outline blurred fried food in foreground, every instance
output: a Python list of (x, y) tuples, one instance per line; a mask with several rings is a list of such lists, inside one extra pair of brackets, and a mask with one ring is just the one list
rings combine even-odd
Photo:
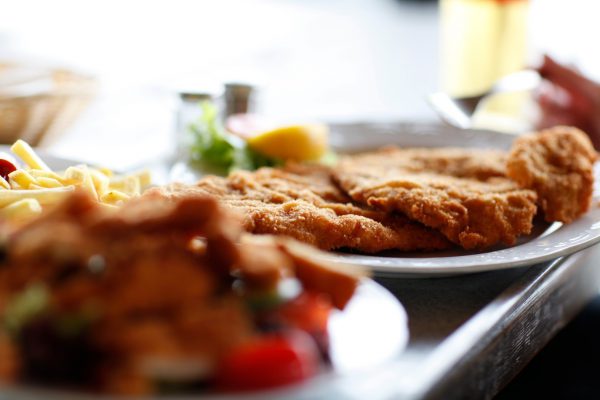
[[(237, 216), (226, 211), (210, 198), (197, 195), (172, 201), (155, 196), (133, 199), (117, 210), (103, 208), (85, 192), (77, 191), (58, 207), (9, 236), (6, 243), (6, 256), (0, 272), (0, 314), (7, 330), (0, 336), (0, 373), (5, 381), (31, 381), (36, 383), (65, 385), (118, 393), (153, 393), (160, 382), (178, 385), (209, 385), (218, 372), (222, 362), (240, 347), (261, 340), (267, 333), (260, 328), (267, 313), (270, 320), (283, 321), (278, 311), (304, 293), (318, 294), (321, 303), (343, 308), (349, 300), (364, 272), (352, 267), (334, 269), (317, 261), (313, 250), (286, 240), (266, 237), (257, 242), (251, 238), (241, 239), (242, 232)], [(283, 282), (297, 282), (297, 290), (283, 295), (279, 289)], [(247, 306), (257, 297), (272, 299), (257, 310)], [(217, 376), (220, 383), (238, 379), (230, 376)], [(280, 323), (278, 329), (300, 329), (294, 325)], [(308, 377), (293, 375), (295, 380)]]

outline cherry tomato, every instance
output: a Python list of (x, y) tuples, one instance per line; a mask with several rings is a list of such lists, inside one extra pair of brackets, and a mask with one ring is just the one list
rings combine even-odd
[(6, 159), (0, 158), (0, 176), (7, 180), (9, 174), (17, 169), (15, 165)]
[(283, 323), (310, 333), (323, 333), (327, 331), (327, 326), (330, 313), (332, 309), (331, 303), (328, 299), (321, 295), (316, 293), (305, 291), (296, 298), (290, 301), (281, 307), (277, 311), (279, 318)]
[(319, 354), (315, 344), (310, 336), (302, 332), (294, 332), (282, 334), (264, 336), (235, 349), (223, 359), (216, 373), (216, 386), (221, 389), (232, 391), (241, 391), (266, 389), (300, 382), (315, 375), (319, 368)]

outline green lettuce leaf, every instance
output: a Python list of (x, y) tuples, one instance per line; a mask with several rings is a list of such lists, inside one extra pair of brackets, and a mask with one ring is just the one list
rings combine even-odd
[(191, 149), (192, 161), (203, 167), (222, 174), (226, 174), (235, 169), (252, 170), (265, 166), (273, 166), (280, 165), (282, 161), (259, 154), (251, 149), (244, 140), (227, 132), (219, 122), (217, 109), (211, 102), (202, 102), (200, 106), (202, 110), (202, 117), (189, 127), (193, 138)]

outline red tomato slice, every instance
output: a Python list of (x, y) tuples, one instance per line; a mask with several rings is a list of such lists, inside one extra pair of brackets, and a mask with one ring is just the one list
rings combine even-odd
[(216, 384), (218, 388), (231, 391), (245, 391), (271, 388), (300, 382), (315, 375), (319, 368), (319, 355), (318, 350), (312, 338), (303, 332), (289, 332), (285, 334), (264, 336), (237, 348), (223, 359), (216, 375)]
[(317, 293), (309, 292), (305, 291), (296, 298), (283, 305), (277, 312), (281, 320), (286, 324), (310, 333), (323, 333), (327, 331), (328, 320), (332, 309), (331, 302), (325, 297)]

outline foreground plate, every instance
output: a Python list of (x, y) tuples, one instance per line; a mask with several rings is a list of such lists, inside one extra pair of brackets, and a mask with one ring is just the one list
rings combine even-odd
[[(324, 372), (315, 378), (303, 384), (287, 388), (241, 395), (198, 395), (160, 396), (161, 399), (211, 399), (228, 400), (277, 399), (282, 398), (300, 400), (319, 398), (336, 398), (357, 399), (368, 398), (371, 388), (362, 393), (358, 390), (350, 395), (346, 392), (350, 382), (376, 378), (377, 371), (397, 358), (408, 342), (407, 315), (402, 306), (394, 296), (381, 286), (370, 280), (364, 280), (344, 311), (334, 313), (330, 320), (330, 347), (333, 369)], [(2, 387), (0, 391), (0, 398), (8, 398), (18, 400), (29, 400), (38, 399), (57, 400), (118, 399), (115, 397), (53, 390), (12, 387)]]
[[(413, 254), (393, 252), (375, 256), (340, 253), (330, 253), (323, 257), (331, 262), (360, 264), (371, 268), (379, 273), (418, 277), (451, 275), (509, 268), (531, 265), (568, 255), (600, 242), (600, 188), (598, 184), (600, 177), (600, 169), (596, 165), (596, 184), (591, 210), (573, 223), (565, 225), (559, 223), (549, 224), (537, 222), (532, 234), (522, 238), (515, 246), (495, 248), (484, 252), (469, 252), (462, 250)], [(497, 132), (478, 130), (460, 130), (435, 124), (349, 124), (345, 125), (332, 125), (332, 144), (338, 151), (349, 152), (366, 151), (390, 144), (411, 147), (434, 147), (449, 146), (508, 149), (516, 136)]]
[[(398, 357), (407, 344), (409, 337), (406, 312), (397, 299), (383, 287), (371, 280), (365, 279), (358, 288), (354, 296), (343, 311), (334, 311), (329, 322), (331, 368), (309, 382), (294, 387), (240, 396), (236, 395), (201, 396), (176, 396), (177, 399), (213, 398), (218, 399), (264, 399), (285, 397), (291, 399), (338, 398), (343, 393), (348, 398), (356, 399), (365, 398), (369, 393), (354, 393), (348, 397), (347, 389), (350, 382), (358, 376), (365, 380), (376, 368), (380, 368)], [(45, 399), (77, 400), (102, 398), (115, 399), (112, 397), (52, 390), (15, 387), (0, 388), (0, 399), (5, 397), (19, 400), (44, 398)], [(63, 170), (70, 166), (80, 164), (79, 162), (54, 156), (38, 149), (38, 153), (52, 170)], [(0, 152), (10, 153), (9, 147), (0, 145)], [(173, 398), (168, 395), (160, 398)]]

